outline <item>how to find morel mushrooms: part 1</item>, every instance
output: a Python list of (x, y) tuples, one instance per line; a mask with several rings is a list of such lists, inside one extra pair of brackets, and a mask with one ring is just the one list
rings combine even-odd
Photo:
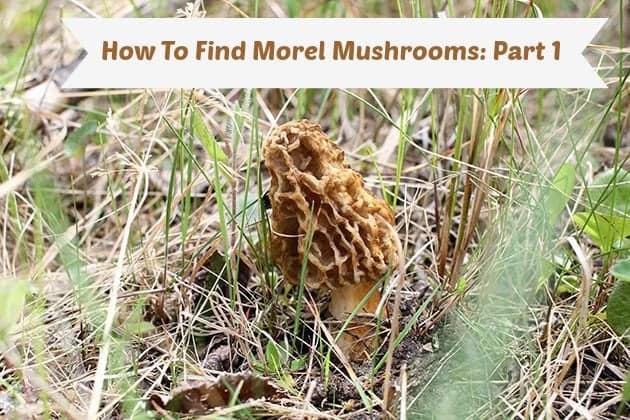
[[(381, 294), (376, 286), (380, 280), (398, 264), (399, 259), (393, 212), (384, 200), (377, 198), (365, 189), (361, 175), (351, 169), (345, 161), (343, 151), (326, 136), (319, 125), (304, 120), (284, 124), (277, 128), (265, 142), (263, 151), (265, 164), (271, 175), (270, 201), (272, 209), (271, 224), (273, 233), (270, 241), (272, 257), (281, 270), (285, 279), (299, 285), (304, 257), (307, 252), (304, 280), (306, 287), (332, 289), (329, 311), (337, 321), (345, 321), (367, 295), (372, 293), (358, 313), (381, 317), (386, 316), (384, 309), (377, 315)], [(375, 343), (373, 326), (353, 321), (337, 343), (344, 354), (352, 360), (361, 360), (372, 350)]]

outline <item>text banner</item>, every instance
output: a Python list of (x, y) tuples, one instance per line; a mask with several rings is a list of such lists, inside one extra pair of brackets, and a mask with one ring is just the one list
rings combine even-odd
[(73, 18), (64, 20), (66, 25), (88, 53), (65, 83), (64, 88), (269, 88), (363, 88), (429, 87), (434, 88), (492, 87), (519, 88), (598, 88), (606, 86), (581, 53), (607, 19), (169, 19), (105, 19)]

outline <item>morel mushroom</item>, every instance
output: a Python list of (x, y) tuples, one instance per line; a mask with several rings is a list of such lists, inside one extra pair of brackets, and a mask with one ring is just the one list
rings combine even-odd
[[(399, 256), (397, 250), (392, 209), (382, 200), (377, 198), (364, 188), (362, 177), (345, 163), (343, 151), (327, 138), (319, 125), (304, 120), (281, 125), (265, 142), (263, 152), (266, 166), (271, 174), (270, 200), (272, 209), (271, 224), (273, 233), (270, 241), (272, 257), (288, 281), (299, 285), (304, 257), (307, 252), (304, 280), (308, 288), (331, 288), (330, 312), (338, 321), (345, 321), (374, 287), (398, 262)], [(372, 337), (374, 328), (353, 322), (337, 343), (343, 352), (354, 361), (364, 358), (375, 342)], [(376, 313), (381, 297), (380, 290), (375, 290), (358, 313), (385, 317), (384, 311)]]

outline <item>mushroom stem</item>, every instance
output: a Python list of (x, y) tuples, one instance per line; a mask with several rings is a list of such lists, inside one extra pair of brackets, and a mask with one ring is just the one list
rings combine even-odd
[[(373, 350), (376, 344), (375, 335), (374, 320), (363, 320), (360, 315), (370, 315), (374, 317), (387, 316), (386, 309), (382, 309), (380, 314), (376, 313), (381, 297), (381, 291), (377, 289), (373, 291), (355, 317), (349, 324), (337, 343), (342, 352), (352, 360), (361, 360)], [(346, 285), (332, 290), (329, 311), (336, 320), (343, 322), (360, 306), (362, 301), (371, 291), (378, 282), (367, 282)]]

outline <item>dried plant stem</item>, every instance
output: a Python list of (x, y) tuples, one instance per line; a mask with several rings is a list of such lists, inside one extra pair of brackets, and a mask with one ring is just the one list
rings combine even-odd
[(448, 237), (451, 224), (453, 204), (454, 202), (451, 197), (455, 194), (455, 180), (453, 180), (450, 185), (448, 194), (446, 197), (448, 201), (447, 201), (441, 222), (440, 228), (438, 234), (438, 242), (439, 246), (437, 270), (440, 279), (444, 279), (448, 254)]
[(579, 326), (579, 330), (583, 330), (585, 328), (588, 314), (588, 308), (592, 282), (592, 265), (585, 253), (574, 237), (570, 236), (567, 240), (574, 252), (578, 261), (583, 269), (583, 275), (580, 284), (580, 289), (577, 300), (576, 309), (578, 314)]
[[(495, 128), (491, 133), (491, 137), (486, 142), (486, 151), (483, 163), (479, 184), (479, 188), (475, 197), (472, 213), (466, 227), (466, 233), (461, 246), (466, 249), (471, 240), (479, 219), (479, 215), (487, 194), (488, 179), (490, 168), (497, 150), (502, 133), (513, 105), (514, 101), (508, 98), (508, 90), (502, 89), (496, 102), (502, 102), (502, 107), (499, 121)], [(518, 93), (514, 96), (518, 97)]]
[(93, 390), (91, 396), (87, 417), (89, 419), (97, 419), (101, 399), (111, 342), (111, 334), (114, 321), (116, 314), (116, 307), (118, 299), (118, 292), (120, 288), (124, 265), (131, 228), (135, 219), (138, 206), (138, 199), (142, 185), (146, 185), (145, 176), (137, 177), (128, 214), (128, 219), (124, 229), (118, 257), (118, 260), (110, 292), (106, 318), (103, 330), (103, 341), (98, 360), (95, 376)]
[(401, 392), (400, 405), (400, 413), (399, 418), (402, 420), (406, 420), (407, 418), (407, 367), (404, 363), (401, 368), (400, 379), (401, 384), (400, 385)]
[(395, 343), (399, 333), (400, 323), (400, 309), (402, 289), (405, 276), (405, 261), (403, 257), (403, 251), (400, 239), (392, 227), (387, 224), (384, 224), (394, 231), (392, 236), (396, 239), (396, 244), (398, 255), (400, 255), (397, 281), (395, 298), (391, 321), (391, 328), (388, 345), (384, 382), (383, 407), (386, 412), (390, 412), (391, 398), (390, 392), (393, 360), (393, 355), (395, 348)]
[[(464, 235), (468, 220), (468, 216), (473, 188), (472, 178), (471, 174), (475, 173), (474, 169), (474, 163), (477, 153), (479, 142), (479, 133), (478, 132), (480, 124), (479, 118), (481, 114), (479, 111), (479, 101), (474, 99), (473, 106), (471, 134), (470, 148), (468, 160), (469, 165), (466, 168), (466, 176), (464, 190), (464, 195), (462, 203), (461, 219), (458, 230), (457, 242), (455, 246), (451, 271), (449, 278), (449, 285), (451, 289), (456, 286), (459, 268), (466, 251), (466, 248), (463, 243)], [(480, 91), (476, 88), (476, 97)]]

